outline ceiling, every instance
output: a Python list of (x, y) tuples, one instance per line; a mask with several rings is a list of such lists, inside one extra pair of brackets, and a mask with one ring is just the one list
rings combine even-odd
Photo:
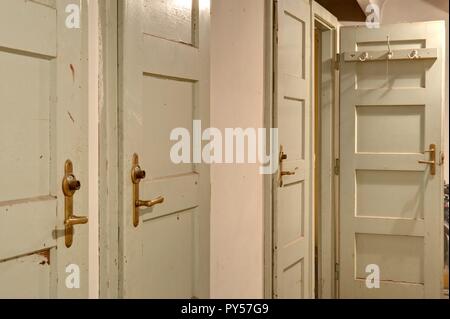
[(361, 22), (366, 20), (366, 16), (362, 9), (357, 0), (315, 0), (317, 2), (329, 11), (335, 16), (337, 17), (339, 21), (361, 21)]

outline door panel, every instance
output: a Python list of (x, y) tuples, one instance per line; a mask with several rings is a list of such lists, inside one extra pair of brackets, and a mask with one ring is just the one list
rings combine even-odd
[(311, 108), (310, 90), (311, 72), (310, 6), (309, 1), (285, 0), (276, 1), (275, 62), (275, 122), (279, 130), (279, 142), (286, 157), (282, 162), (279, 169), (290, 174), (276, 178), (274, 196), (274, 298), (295, 299), (313, 297), (312, 278), (312, 240), (311, 223), (312, 219), (311, 198), (311, 136), (310, 132)]
[[(120, 87), (121, 156), (120, 170), (123, 174), (121, 183), (122, 203), (121, 250), (123, 261), (120, 267), (121, 295), (126, 298), (200, 298), (209, 296), (209, 167), (199, 164), (174, 164), (170, 158), (170, 151), (175, 142), (170, 141), (171, 131), (176, 128), (186, 128), (193, 137), (193, 120), (201, 120), (202, 128), (208, 128), (209, 122), (209, 1), (167, 1), (127, 0), (121, 1), (120, 26)], [(133, 227), (133, 193), (130, 172), (134, 152), (139, 155), (140, 165), (147, 173), (147, 178), (140, 183), (140, 197), (147, 200), (163, 195), (164, 203), (150, 208), (139, 209), (140, 223), (138, 227)]]
[[(74, 245), (69, 249), (65, 247), (64, 228), (64, 196), (61, 189), (65, 160), (70, 159), (74, 162), (77, 178), (82, 181), (82, 190), (76, 194), (75, 209), (83, 215), (88, 213), (87, 160), (87, 63), (87, 14), (83, 14), (81, 29), (66, 29), (65, 24), (66, 18), (65, 9), (68, 4), (77, 4), (81, 7), (87, 8), (85, 1), (24, 1), (2, 0), (0, 6), (0, 137), (0, 298), (78, 298), (87, 296), (89, 280), (87, 270), (88, 236), (87, 227), (77, 227)], [(80, 289), (69, 289), (65, 286), (66, 266), (72, 264), (78, 265), (80, 269)]]
[[(441, 290), (442, 256), (442, 171), (440, 163), (441, 145), (443, 75), (442, 56), (444, 24), (439, 22), (382, 26), (379, 30), (362, 27), (341, 28), (341, 117), (340, 121), (341, 133), (340, 248), (340, 297), (345, 298), (439, 298)], [(416, 59), (398, 58), (404, 50), (411, 53), (415, 49), (437, 49), (437, 58)], [(380, 289), (366, 287), (367, 265), (377, 265), (380, 269)], [(436, 175), (432, 175), (430, 165), (418, 163), (429, 160), (430, 154), (425, 152), (431, 144), (436, 144)], [(359, 57), (364, 59), (364, 52), (370, 52), (368, 61), (358, 61)], [(393, 57), (388, 59), (388, 36)], [(370, 60), (377, 56), (381, 58)]]
[(144, 15), (149, 18), (144, 20), (144, 33), (168, 40), (187, 44), (191, 45), (195, 45), (195, 42), (197, 29), (195, 25), (198, 20), (198, 1), (161, 0), (144, 0)]
[[(21, 183), (8, 183), (10, 187), (6, 187), (7, 179), (2, 180), (5, 185), (0, 195), (0, 201), (12, 200), (42, 196), (49, 194), (50, 186), (49, 180), (50, 148), (49, 132), (50, 128), (50, 121), (36, 121), (37, 118), (47, 118), (50, 111), (50, 100), (51, 60), (10, 53), (2, 52), (0, 62), (3, 66), (0, 81), (10, 84), (2, 90), (2, 112), (10, 115), (4, 117), (0, 120), (2, 136), (10, 134), (18, 139), (4, 139), (2, 143), (3, 149), (17, 156), (2, 157), (0, 171), (4, 177), (8, 171), (20, 172), (24, 173)], [(17, 93), (24, 87), (28, 88), (26, 95)], [(25, 130), (16, 123), (21, 123), (29, 129)], [(40, 159), (33, 161), (28, 159)]]

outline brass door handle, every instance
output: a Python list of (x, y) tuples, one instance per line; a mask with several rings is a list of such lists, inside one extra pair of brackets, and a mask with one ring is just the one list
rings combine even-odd
[(87, 217), (83, 217), (73, 216), (66, 220), (65, 221), (65, 225), (70, 227), (71, 226), (86, 224), (88, 223), (88, 219)]
[(157, 198), (149, 201), (145, 201), (139, 200), (136, 202), (136, 207), (143, 207), (150, 208), (159, 204), (165, 203), (164, 202), (164, 197), (161, 197), (161, 196)]
[(280, 175), (283, 176), (291, 176), (296, 175), (296, 172), (288, 171), (281, 171)]
[(417, 162), (420, 164), (423, 164), (430, 165), (430, 174), (433, 176), (437, 175), (436, 174), (436, 163), (437, 165), (436, 158), (436, 146), (435, 144), (431, 144), (429, 150), (424, 151), (424, 154), (429, 153), (430, 158), (431, 159), (427, 161), (423, 160)]
[(73, 199), (76, 192), (81, 189), (81, 185), (80, 181), (78, 181), (73, 173), (73, 165), (71, 161), (67, 160), (65, 164), (65, 175), (63, 179), (62, 185), (62, 189), (65, 196), (65, 219), (64, 223), (65, 227), (65, 243), (67, 248), (71, 247), (73, 243), (74, 225), (88, 224), (88, 217), (78, 217), (73, 214)]
[(131, 178), (133, 185), (133, 205), (132, 209), (133, 213), (133, 223), (134, 227), (138, 227), (139, 223), (139, 208), (143, 207), (150, 208), (160, 204), (164, 203), (165, 198), (161, 196), (155, 199), (147, 201), (140, 200), (140, 194), (139, 187), (141, 180), (145, 179), (146, 173), (139, 165), (139, 156), (134, 153), (132, 163)]
[(296, 172), (294, 171), (284, 171), (283, 168), (283, 162), (288, 159), (288, 156), (285, 152), (284, 154), (284, 147), (282, 146), (280, 146), (279, 163), (279, 186), (282, 187), (284, 186), (283, 179), (284, 176), (292, 176), (296, 175)]
[(418, 161), (418, 163), (422, 164), (435, 165), (436, 165), (435, 161)]

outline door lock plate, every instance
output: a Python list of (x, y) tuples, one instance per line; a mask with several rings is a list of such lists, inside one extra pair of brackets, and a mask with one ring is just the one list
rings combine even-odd
[(65, 243), (67, 248), (69, 248), (73, 245), (74, 225), (88, 224), (88, 217), (78, 217), (73, 214), (73, 202), (74, 196), (77, 191), (81, 189), (81, 183), (78, 181), (73, 173), (73, 163), (68, 159), (65, 164), (65, 175), (62, 182), (62, 189), (65, 196)]
[(133, 225), (135, 228), (139, 226), (140, 214), (140, 208), (143, 207), (150, 208), (160, 204), (164, 203), (165, 199), (161, 196), (155, 199), (146, 201), (140, 200), (140, 182), (146, 178), (146, 171), (142, 170), (139, 164), (139, 156), (136, 154), (134, 154), (132, 160), (131, 178), (133, 186), (133, 200), (132, 207), (133, 217), (132, 215), (133, 221)]
[(430, 158), (428, 161), (422, 160), (417, 163), (421, 164), (425, 164), (430, 166), (430, 174), (431, 176), (435, 176), (436, 174), (436, 167), (437, 163), (436, 156), (437, 148), (435, 144), (431, 144), (429, 150), (424, 151), (424, 154), (428, 153)]

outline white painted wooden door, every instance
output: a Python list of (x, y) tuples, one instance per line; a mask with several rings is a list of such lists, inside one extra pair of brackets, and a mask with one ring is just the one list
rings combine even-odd
[[(85, 1), (47, 0), (24, 1), (10, 0), (0, 0), (0, 298), (73, 298), (88, 297), (88, 226), (76, 226), (73, 246), (66, 249), (64, 233), (64, 198), (61, 186), (65, 162), (68, 158), (73, 161), (75, 173), (82, 186), (75, 196), (75, 211), (81, 215), (88, 215), (88, 205), (87, 98), (87, 14)], [(81, 9), (81, 29), (68, 29), (65, 24), (67, 15), (65, 9), (68, 4), (77, 4)], [(70, 265), (76, 265), (70, 271), (80, 269), (80, 288), (69, 289), (66, 285), (66, 268)]]
[[(209, 128), (209, 0), (120, 0), (120, 60), (119, 64), (120, 80), (120, 97), (121, 149), (120, 160), (121, 180), (120, 191), (122, 204), (120, 234), (121, 253), (119, 282), (121, 297), (128, 298), (204, 298), (209, 297), (209, 212), (210, 190), (209, 167), (198, 164), (173, 164), (170, 157), (170, 149), (176, 143), (170, 141), (171, 131), (176, 128), (187, 128), (192, 136), (193, 120), (201, 120), (203, 128)], [(148, 174), (140, 185), (140, 196), (142, 200), (150, 200), (160, 196), (164, 197), (164, 202), (152, 208), (139, 208), (139, 225), (135, 227), (133, 221), (133, 187), (131, 178), (132, 158), (135, 153), (139, 155), (141, 168)]]
[[(442, 190), (443, 182), (440, 162), (443, 95), (443, 52), (445, 25), (439, 22), (383, 26), (377, 30), (364, 27), (343, 28), (341, 35), (341, 122), (340, 244), (340, 297), (346, 298), (440, 298), (443, 263), (442, 230), (443, 217)], [(380, 287), (368, 289), (366, 281), (371, 265), (376, 265), (380, 271)], [(417, 163), (429, 160), (431, 155), (423, 152), (430, 148), (430, 144), (436, 144), (436, 174), (432, 175), (431, 165)], [(388, 51), (387, 36), (390, 41), (391, 58), (388, 62)], [(415, 56), (431, 57), (427, 59), (419, 59)]]
[(275, 39), (275, 122), (279, 130), (279, 144), (287, 158), (283, 159), (279, 170), (292, 175), (278, 176), (275, 181), (274, 194), (274, 297), (285, 299), (313, 298), (313, 262), (312, 247), (313, 243), (311, 226), (312, 218), (312, 204), (311, 200), (312, 190), (311, 111), (311, 29), (310, 20), (311, 10), (309, 1), (303, 0), (279, 0), (275, 2), (276, 9)]

